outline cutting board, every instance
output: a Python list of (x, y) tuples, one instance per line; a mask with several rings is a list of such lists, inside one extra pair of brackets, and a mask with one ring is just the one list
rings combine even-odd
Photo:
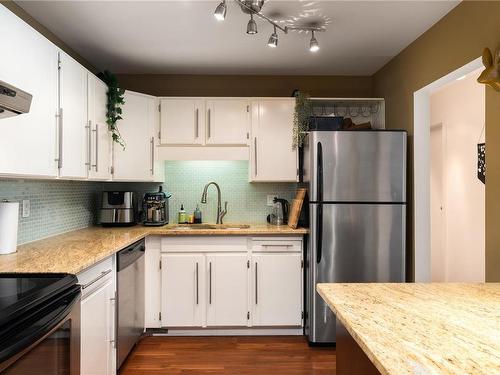
[(306, 193), (306, 189), (304, 188), (299, 188), (297, 191), (295, 199), (293, 199), (288, 220), (288, 226), (294, 229), (296, 229), (298, 224), (299, 219)]

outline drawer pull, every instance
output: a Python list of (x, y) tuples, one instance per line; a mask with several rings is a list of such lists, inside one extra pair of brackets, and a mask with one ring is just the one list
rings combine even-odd
[(108, 269), (108, 270), (101, 272), (101, 274), (91, 281), (89, 283), (82, 285), (81, 286), (82, 289), (85, 289), (89, 287), (106, 276), (107, 275), (112, 272), (112, 269)]

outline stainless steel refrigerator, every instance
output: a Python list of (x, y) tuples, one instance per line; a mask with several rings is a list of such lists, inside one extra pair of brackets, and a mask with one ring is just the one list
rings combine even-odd
[(406, 165), (407, 135), (404, 131), (372, 130), (366, 131), (313, 131), (309, 133), (304, 145), (303, 180), (308, 183), (310, 228), (306, 259), (306, 295), (305, 332), (311, 344), (335, 343), (335, 316), (315, 290), (317, 283), (352, 282), (405, 282)]

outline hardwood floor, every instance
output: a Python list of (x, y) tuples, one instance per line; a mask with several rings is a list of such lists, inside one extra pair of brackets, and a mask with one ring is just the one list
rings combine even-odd
[(309, 347), (305, 338), (300, 336), (242, 337), (146, 337), (141, 340), (122, 367), (119, 375), (174, 374), (239, 374), (243, 375), (254, 374), (263, 375), (267, 374), (278, 375), (315, 374), (313, 375), (335, 374), (336, 364), (335, 348), (315, 347)]

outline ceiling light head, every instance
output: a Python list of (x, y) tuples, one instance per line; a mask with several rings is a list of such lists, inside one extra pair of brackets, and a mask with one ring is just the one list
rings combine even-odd
[(274, 31), (271, 35), (268, 41), (268, 46), (274, 48), (278, 46), (278, 35), (276, 31), (276, 27), (274, 27)]
[(319, 44), (314, 34), (314, 30), (312, 30), (312, 36), (310, 42), (310, 46), (309, 50), (312, 52), (316, 52), (320, 49)]
[(219, 21), (223, 21), (225, 18), (227, 10), (226, 4), (225, 0), (223, 0), (217, 7), (214, 13), (214, 17)]
[(252, 35), (257, 34), (258, 30), (257, 29), (257, 25), (254, 19), (253, 18), (253, 14), (251, 14), (251, 17), (247, 25), (247, 34), (248, 34)]

